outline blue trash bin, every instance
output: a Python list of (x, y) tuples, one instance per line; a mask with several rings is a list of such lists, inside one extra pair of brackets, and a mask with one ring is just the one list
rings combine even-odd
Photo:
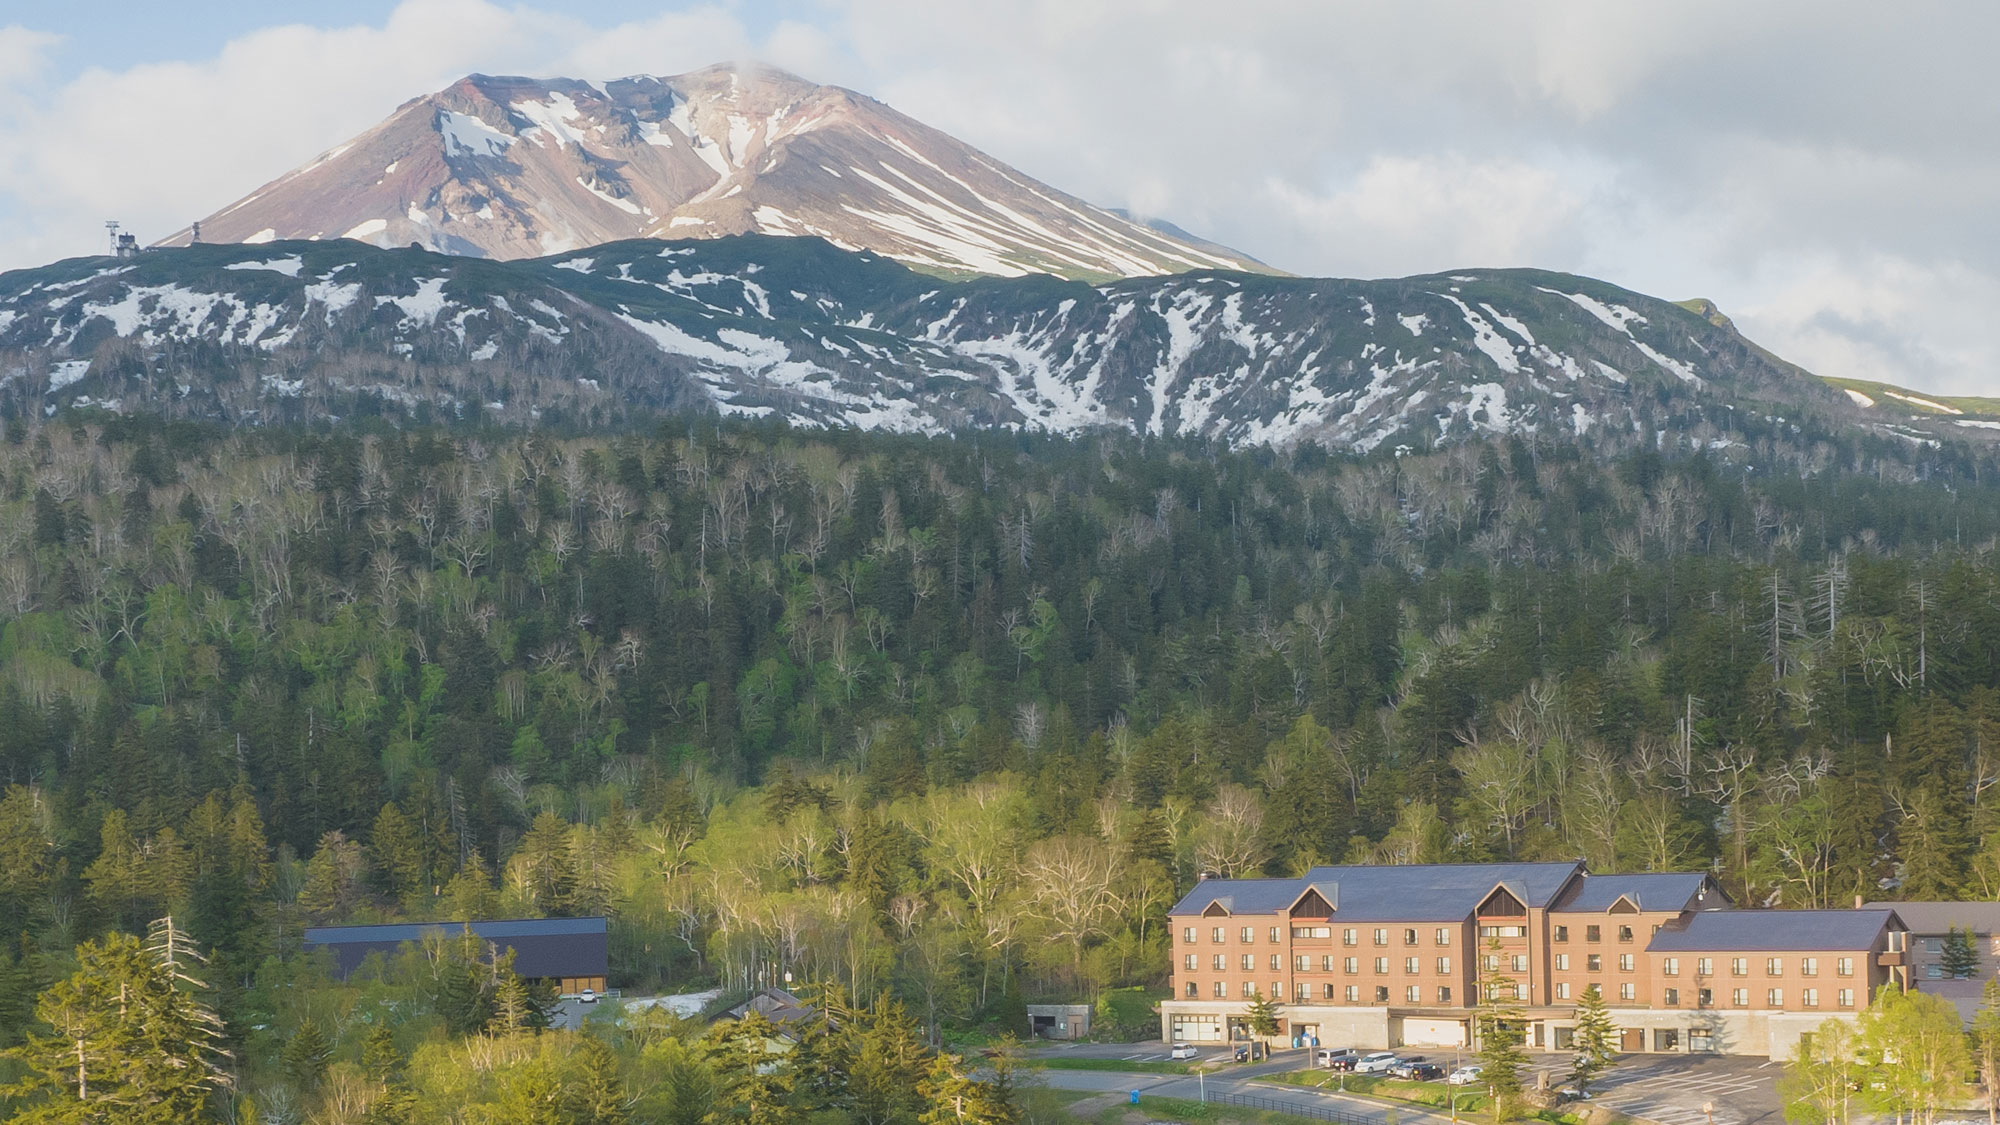
[(1140, 1092), (1137, 1090), (1131, 1090), (1129, 1097), (1129, 1104), (1134, 1105), (1138, 1105), (1140, 1101)]

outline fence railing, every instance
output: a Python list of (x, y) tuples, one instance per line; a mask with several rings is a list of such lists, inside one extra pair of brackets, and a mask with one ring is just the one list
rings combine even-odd
[(1319, 1105), (1281, 1100), (1273, 1097), (1252, 1094), (1210, 1093), (1206, 1099), (1210, 1103), (1281, 1112), (1295, 1116), (1347, 1125), (1378, 1125), (1377, 1121), (1360, 1115)]

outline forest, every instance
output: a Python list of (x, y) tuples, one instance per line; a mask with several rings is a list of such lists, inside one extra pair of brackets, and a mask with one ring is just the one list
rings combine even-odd
[[(155, 995), (203, 1059), (202, 1113), (255, 1121), (446, 1120), (415, 1111), (494, 1073), (480, 1097), (570, 1100), (559, 1121), (702, 1121), (637, 1092), (767, 1079), (726, 1031), (665, 1024), (615, 1028), (574, 1052), (533, 1033), (540, 1005), (507, 970), (442, 943), (339, 980), (300, 944), (305, 925), (608, 914), (614, 986), (634, 995), (808, 981), (846, 1029), (807, 1050), (778, 1101), (841, 1121), (918, 1120), (917, 1082), (958, 1083), (1005, 1103), (1005, 1065), (976, 1079), (952, 1051), (1015, 1032), (1026, 1001), (1094, 1002), (1109, 1030), (1145, 1034), (1167, 969), (1164, 912), (1201, 874), (1295, 873), (1318, 863), (1580, 858), (1599, 871), (1712, 868), (1739, 903), (1790, 906), (2000, 894), (2000, 501), (1986, 452), (1848, 450), (1811, 474), (1641, 453), (1603, 462), (1559, 442), (1514, 438), (1368, 457), (1000, 432), (928, 438), (680, 420), (650, 433), (563, 435), (440, 429), (223, 428), (94, 414), (7, 429), (0, 461), (0, 1020), (14, 1111), (63, 1121), (57, 1022), (93, 988)], [(494, 1104), (450, 1120), (545, 1120)], [(897, 1106), (865, 1110), (867, 1082), (902, 1091)]]

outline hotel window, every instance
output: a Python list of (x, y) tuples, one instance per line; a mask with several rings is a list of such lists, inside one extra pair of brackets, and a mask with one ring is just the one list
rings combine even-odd
[(1803, 1006), (1809, 1008), (1815, 1008), (1819, 1006), (1818, 990), (1814, 988), (1802, 989), (1801, 1000)]
[(1275, 972), (1281, 970), (1282, 964), (1282, 959), (1280, 954), (1273, 954), (1269, 956), (1269, 966), (1271, 971)]
[(1746, 976), (1748, 972), (1747, 963), (1747, 959), (1739, 957), (1731, 959), (1731, 976)]
[(1631, 927), (1626, 925), (1620, 925), (1618, 928), (1618, 941), (1621, 943), (1629, 943), (1633, 941), (1633, 931)]
[(1922, 943), (1924, 951), (1931, 954), (1938, 954), (1942, 952), (1943, 941), (1939, 938), (1923, 938)]
[(1386, 946), (1388, 943), (1388, 930), (1385, 928), (1375, 928), (1373, 932), (1373, 944), (1377, 946)]
[(1240, 956), (1240, 965), (1242, 970), (1247, 972), (1254, 970), (1254, 964), (1255, 960), (1254, 955), (1248, 954), (1244, 954)]
[(1198, 997), (1198, 987), (1197, 982), (1190, 980), (1185, 983), (1184, 993), (1186, 998), (1193, 999)]
[(1226, 997), (1226, 983), (1221, 980), (1216, 980), (1213, 986), (1213, 994), (1215, 998), (1221, 999)]
[(1216, 954), (1211, 958), (1212, 968), (1216, 971), (1224, 971), (1226, 967), (1226, 956), (1222, 954)]
[(1452, 989), (1448, 986), (1439, 986), (1437, 990), (1437, 1000), (1440, 1005), (1449, 1005), (1452, 1001)]
[(1662, 960), (1662, 969), (1663, 975), (1671, 977), (1678, 975), (1678, 958), (1669, 957)]
[(1184, 943), (1191, 944), (1196, 941), (1196, 929), (1190, 926), (1184, 928), (1183, 937)]
[(1357, 944), (1357, 929), (1351, 927), (1342, 929), (1342, 944), (1346, 946), (1353, 946)]
[(1703, 977), (1713, 976), (1714, 972), (1713, 959), (1708, 957), (1697, 958), (1696, 969), (1696, 975)]
[(1300, 972), (1304, 972), (1309, 971), (1310, 959), (1307, 955), (1296, 955), (1294, 959), (1295, 971)]
[(1309, 985), (1303, 982), (1299, 982), (1295, 984), (1295, 1002), (1301, 1004), (1307, 1003), (1310, 999)]
[(1697, 1007), (1706, 1008), (1712, 1006), (1713, 1002), (1713, 993), (1711, 989), (1707, 988), (1701, 988), (1697, 990)]
[(1817, 957), (1802, 957), (1800, 964), (1800, 976), (1811, 977), (1817, 976)]
[(1529, 995), (1528, 986), (1522, 982), (1515, 982), (1513, 985), (1513, 994), (1515, 999), (1524, 1001), (1529, 999)]
[(1451, 946), (1451, 930), (1446, 927), (1440, 927), (1435, 930), (1434, 939), (1434, 943), (1439, 946)]
[(1358, 959), (1354, 957), (1348, 957), (1344, 959), (1343, 967), (1344, 972), (1350, 975), (1358, 973)]
[(1558, 971), (1567, 971), (1569, 968), (1569, 955), (1565, 953), (1558, 953), (1554, 955), (1554, 968)]
[(1252, 998), (1256, 992), (1253, 982), (1246, 980), (1241, 983), (1241, 993), (1243, 998), (1248, 999)]
[(1417, 1004), (1421, 1003), (1421, 986), (1415, 985), (1408, 985), (1405, 992), (1406, 1003), (1413, 1004)]
[(1211, 937), (1212, 943), (1219, 944), (1225, 942), (1225, 930), (1221, 927), (1214, 927), (1211, 932)]
[(1594, 953), (1586, 955), (1586, 971), (1596, 973), (1602, 971), (1602, 955)]
[(1555, 986), (1555, 998), (1561, 1000), (1566, 1000), (1570, 998), (1570, 986), (1568, 982), (1558, 982)]
[(1663, 988), (1662, 999), (1663, 1005), (1669, 1007), (1679, 1007), (1679, 994), (1678, 989), (1674, 988)]
[(1415, 928), (1406, 928), (1404, 932), (1404, 939), (1403, 944), (1407, 946), (1414, 946), (1419, 944), (1419, 931)]
[(1322, 955), (1321, 962), (1321, 971), (1326, 972), (1330, 972), (1334, 971), (1334, 958), (1332, 954)]
[(1633, 954), (1620, 954), (1618, 958), (1619, 971), (1628, 972), (1634, 971), (1635, 965), (1635, 958)]
[(1414, 975), (1420, 972), (1420, 958), (1416, 957), (1406, 957), (1404, 963), (1404, 971), (1406, 975)]
[(1184, 968), (1188, 971), (1194, 971), (1197, 967), (1197, 956), (1193, 954), (1187, 954), (1184, 958)]
[(1635, 985), (1631, 982), (1622, 982), (1619, 987), (1619, 997), (1621, 1001), (1631, 1001), (1635, 999)]
[(1335, 986), (1331, 983), (1327, 983), (1322, 985), (1323, 993), (1323, 999), (1328, 1000), (1332, 1000), (1336, 998)]
[(1568, 940), (1568, 927), (1565, 925), (1557, 925), (1552, 928), (1552, 941), (1559, 943), (1566, 943)]
[(1385, 986), (1377, 986), (1374, 991), (1375, 1002), (1380, 1003), (1387, 1003), (1389, 999), (1389, 989)]
[(1358, 986), (1352, 985), (1347, 985), (1344, 990), (1344, 998), (1347, 1002), (1354, 1003), (1359, 1001), (1359, 991)]
[(1776, 1008), (1782, 1008), (1783, 1004), (1783, 989), (1774, 988), (1767, 990), (1767, 1007)]
[(1852, 989), (1847, 988), (1837, 989), (1837, 1003), (1840, 1008), (1852, 1008), (1854, 1004), (1854, 993)]
[(1500, 962), (1498, 955), (1488, 954), (1483, 957), (1485, 970), (1489, 972), (1498, 972)]
[(1268, 935), (1269, 943), (1280, 943), (1280, 928), (1274, 926), (1269, 928)]
[(1439, 975), (1449, 975), (1451, 971), (1451, 957), (1438, 957), (1436, 960), (1436, 969)]
[(1522, 973), (1528, 971), (1528, 958), (1524, 955), (1514, 955), (1511, 959), (1511, 971), (1518, 973)]
[(1294, 939), (1311, 938), (1325, 939), (1331, 937), (1331, 927), (1325, 926), (1295, 927), (1291, 930)]
[(1774, 957), (1767, 959), (1766, 976), (1775, 977), (1783, 976), (1783, 959)]
[(1279, 981), (1274, 981), (1268, 994), (1273, 1001), (1279, 1003), (1283, 1002), (1284, 995), (1283, 984)]
[(1585, 940), (1588, 942), (1597, 942), (1601, 940), (1601, 928), (1597, 925), (1586, 925)]
[(1731, 997), (1731, 1002), (1733, 1006), (1740, 1007), (1747, 1007), (1748, 1003), (1748, 989), (1738, 988), (1732, 990)]
[(1386, 975), (1390, 969), (1388, 967), (1389, 963), (1388, 958), (1384, 957), (1378, 957), (1374, 959), (1374, 971), (1376, 975)]
[(1841, 957), (1836, 959), (1836, 975), (1844, 977), (1853, 975), (1854, 961), (1852, 957)]
[(1247, 944), (1254, 942), (1254, 927), (1245, 926), (1240, 930), (1240, 938), (1242, 943)]

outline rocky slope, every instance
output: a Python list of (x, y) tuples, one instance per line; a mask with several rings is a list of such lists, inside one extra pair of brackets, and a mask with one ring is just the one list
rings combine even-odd
[[(719, 66), (669, 78), (640, 77), (600, 83), (475, 75), (404, 105), (386, 121), (200, 222), (203, 241), (257, 243), (274, 240), (354, 238), (382, 247), (416, 245), (455, 254), (508, 259), (547, 255), (632, 237), (690, 239), (745, 233), (816, 235), (849, 249), (868, 249), (944, 276), (1047, 274), (1097, 280), (1217, 268), (1263, 270), (1254, 260), (1165, 226), (1144, 224), (1061, 193), (871, 98), (762, 67)], [(163, 243), (186, 246), (190, 232), (183, 229)]]
[(995, 424), (1069, 433), (1101, 428), (1282, 447), (1308, 441), (1342, 452), (1425, 444), (1480, 433), (1531, 433), (1605, 447), (1703, 448), (1741, 459), (1863, 434), (1933, 445), (1950, 420), (1872, 420), (1841, 392), (1770, 358), (1730, 328), (1687, 309), (1589, 279), (1536, 271), (1475, 271), (1377, 282), (1213, 272), (1092, 284), (1041, 277), (943, 282), (869, 252), (846, 252), (818, 239), (751, 236), (682, 243), (627, 241), (545, 259), (499, 262), (334, 241), (153, 251), (134, 259), (78, 259), (0, 276), (0, 413), (17, 417), (85, 406), (247, 422), (373, 415), (594, 424), (677, 410), (931, 433)]

